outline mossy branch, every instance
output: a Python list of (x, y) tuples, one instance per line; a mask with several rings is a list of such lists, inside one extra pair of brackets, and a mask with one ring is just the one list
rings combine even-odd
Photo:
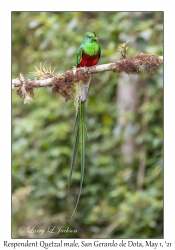
[(94, 66), (90, 67), (74, 68), (63, 73), (59, 75), (54, 75), (54, 71), (48, 70), (43, 67), (45, 66), (40, 66), (40, 69), (36, 68), (36, 70), (34, 73), (40, 80), (26, 80), (21, 73), (19, 79), (12, 79), (12, 88), (18, 87), (17, 94), (24, 100), (24, 104), (28, 102), (32, 99), (34, 99), (34, 88), (50, 86), (53, 93), (60, 93), (66, 101), (72, 98), (72, 92), (71, 90), (75, 82), (83, 81), (85, 85), (89, 78), (89, 74), (97, 73), (107, 71), (112, 71), (116, 73), (125, 73), (129, 75), (135, 74), (142, 75), (151, 76), (158, 69), (159, 65), (163, 63), (163, 57), (149, 54), (141, 53), (141, 54), (133, 57), (127, 58), (123, 58), (120, 60), (112, 63)]

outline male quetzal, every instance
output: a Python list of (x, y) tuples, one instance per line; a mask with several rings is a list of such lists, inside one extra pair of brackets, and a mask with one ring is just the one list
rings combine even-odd
[[(82, 187), (84, 175), (85, 155), (85, 136), (87, 135), (87, 131), (85, 119), (85, 103), (87, 99), (88, 93), (91, 77), (89, 77), (89, 79), (87, 83), (82, 82), (80, 83), (79, 88), (78, 104), (76, 108), (76, 114), (74, 128), (75, 135), (73, 151), (70, 169), (70, 172), (68, 186), (68, 194), (69, 196), (69, 191), (70, 183), (72, 175), (73, 167), (75, 159), (77, 149), (79, 143), (80, 151), (81, 173), (80, 189), (76, 204), (73, 212), (72, 217), (75, 212), (80, 198)], [(85, 66), (86, 67), (96, 65), (100, 57), (101, 51), (100, 47), (97, 41), (97, 38), (95, 32), (87, 32), (85, 38), (84, 42), (81, 44), (78, 50), (77, 57), (77, 68), (83, 67)]]

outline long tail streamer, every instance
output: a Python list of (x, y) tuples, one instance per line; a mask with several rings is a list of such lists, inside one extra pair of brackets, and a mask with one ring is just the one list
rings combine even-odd
[(76, 113), (75, 121), (74, 126), (75, 139), (74, 140), (73, 152), (71, 161), (69, 178), (68, 181), (68, 200), (69, 202), (70, 184), (71, 180), (77, 151), (78, 151), (78, 147), (79, 145), (80, 153), (81, 175), (81, 176), (79, 192), (75, 207), (71, 217), (73, 216), (77, 208), (79, 201), (81, 195), (83, 182), (84, 176), (85, 156), (85, 140), (87, 136), (87, 129), (85, 117), (85, 103), (87, 99), (89, 88), (91, 79), (91, 75), (87, 84), (81, 84), (81, 94), (79, 98), (78, 105)]
[(75, 120), (75, 125), (74, 129), (75, 135), (73, 151), (71, 162), (70, 172), (68, 184), (68, 199), (69, 197), (69, 193), (70, 185), (73, 169), (74, 164), (77, 150), (78, 144), (80, 145), (80, 152), (81, 170), (81, 174), (80, 187), (78, 196), (76, 204), (73, 212), (71, 217), (73, 216), (76, 210), (81, 194), (84, 176), (85, 155), (85, 136), (87, 135), (87, 131), (85, 119), (85, 102), (81, 102), (78, 108), (78, 109)]

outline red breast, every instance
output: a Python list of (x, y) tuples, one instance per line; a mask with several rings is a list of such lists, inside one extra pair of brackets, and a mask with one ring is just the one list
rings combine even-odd
[(79, 63), (77, 67), (81, 67), (88, 66), (86, 67), (96, 65), (99, 59), (99, 54), (92, 56), (88, 56), (90, 55), (85, 54), (84, 50), (82, 53), (82, 59), (80, 63)]

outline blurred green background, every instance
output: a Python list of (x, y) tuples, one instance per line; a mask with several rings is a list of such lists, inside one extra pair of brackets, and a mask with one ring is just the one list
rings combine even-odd
[[(73, 129), (75, 110), (73, 101), (64, 102), (60, 95), (51, 93), (51, 88), (39, 88), (35, 90), (36, 100), (24, 105), (23, 101), (16, 95), (16, 89), (12, 90), (12, 238), (19, 238), (163, 238), (163, 66), (152, 77), (144, 79), (110, 72), (97, 73), (92, 76), (91, 86), (86, 111), (88, 131), (88, 139), (86, 143), (86, 152), (85, 175), (81, 197), (75, 216), (70, 219), (78, 195), (81, 173), (78, 158), (74, 170), (71, 186), (70, 205), (67, 201), (67, 187), (73, 142), (72, 127)], [(61, 73), (75, 66), (78, 47), (83, 42), (86, 31), (94, 31), (97, 35), (102, 53), (99, 64), (108, 63), (119, 60), (120, 56), (117, 52), (117, 47), (129, 39), (127, 55), (134, 56), (140, 53), (163, 55), (163, 12), (12, 12), (12, 78), (17, 78), (21, 72), (28, 78), (32, 79), (30, 72), (34, 71), (34, 65), (38, 67), (41, 62), (46, 62), (56, 68), (55, 73)], [(73, 229), (78, 232), (53, 234), (47, 232), (48, 226), (53, 226)], [(31, 233), (32, 229), (37, 230), (41, 229), (46, 230), (42, 236), (37, 232)], [(18, 227), (24, 226), (23, 230)]]

